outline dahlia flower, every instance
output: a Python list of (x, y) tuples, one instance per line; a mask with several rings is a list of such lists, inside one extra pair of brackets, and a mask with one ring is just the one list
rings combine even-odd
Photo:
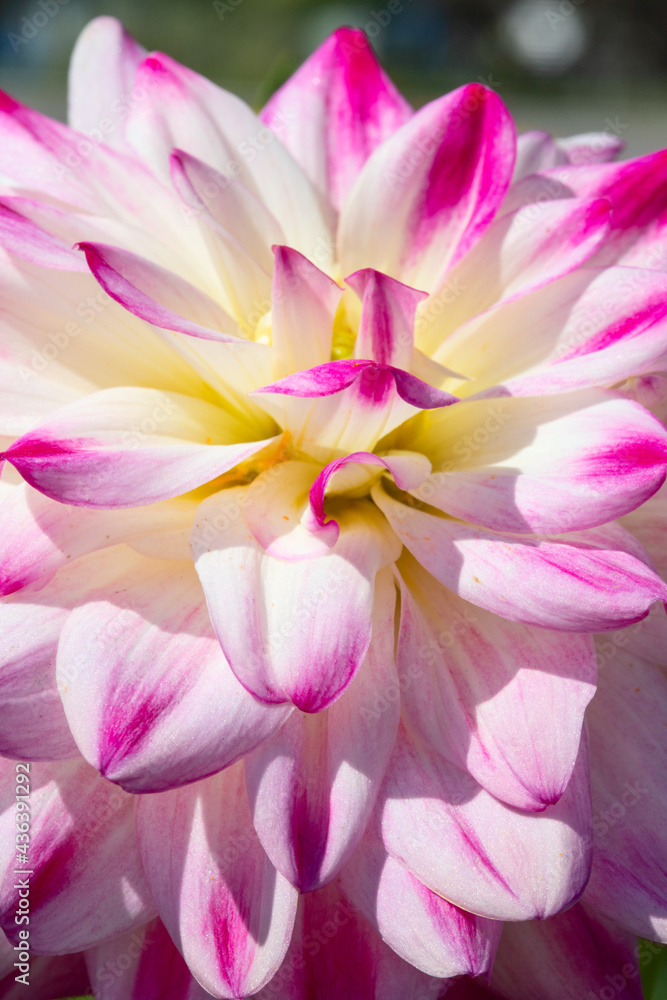
[(256, 116), (243, 102), (160, 53), (148, 55), (109, 17), (86, 28), (71, 60), (69, 127), (3, 97), (1, 110), (2, 506), (0, 742), (3, 805), (0, 842), (3, 997), (22, 996), (24, 964), (36, 997), (92, 989), (100, 1000), (197, 1000), (257, 996), (264, 1000), (429, 1000), (443, 996), (524, 998), (641, 997), (638, 968), (667, 935), (664, 796), (667, 528), (665, 394), (667, 360), (667, 152), (616, 164), (617, 141), (595, 134), (558, 142), (539, 132), (519, 137), (498, 94), (473, 83), (413, 111), (382, 71), (360, 31), (335, 31)]

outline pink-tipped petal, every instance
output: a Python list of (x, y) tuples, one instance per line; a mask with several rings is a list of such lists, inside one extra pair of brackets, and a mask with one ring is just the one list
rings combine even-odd
[(564, 199), (527, 206), (495, 219), (475, 245), (447, 275), (443, 284), (435, 289), (420, 309), (418, 316), (418, 344), (429, 354), (448, 347), (446, 341), (462, 324), (496, 304), (521, 297), (577, 269), (593, 255), (603, 242), (609, 230), (610, 204), (604, 199)]
[(126, 31), (117, 19), (103, 15), (89, 22), (78, 38), (70, 62), (68, 86), (68, 119), (71, 127), (90, 136), (97, 142), (102, 142), (122, 150), (124, 146), (123, 122), (134, 100), (133, 88), (136, 68), (147, 53)]
[(428, 295), (368, 267), (345, 278), (347, 284), (352, 287), (362, 301), (362, 308), (359, 329), (355, 343), (354, 355), (358, 358), (370, 358), (381, 364), (391, 365), (396, 368), (410, 370), (412, 365), (415, 317), (418, 306)]
[(169, 184), (169, 161), (173, 149), (183, 150), (227, 176), (234, 176), (261, 198), (282, 229), (288, 244), (311, 258), (321, 257), (324, 267), (329, 265), (332, 251), (330, 232), (317, 195), (304, 173), (277, 137), (251, 110), (243, 101), (161, 53), (152, 53), (137, 68), (136, 84), (147, 91), (146, 100), (135, 104), (127, 120), (126, 133), (128, 140), (159, 176)]
[(402, 601), (397, 663), (403, 687), (402, 706), (412, 731), (419, 734), (431, 752), (468, 771), (490, 794), (519, 809), (540, 811), (560, 798), (568, 785), (577, 758), (585, 709), (595, 692), (596, 668), (592, 638), (553, 632), (508, 621), (465, 602), (439, 584), (411, 558), (403, 557), (400, 563)]
[(132, 792), (159, 791), (203, 778), (234, 763), (275, 731), (287, 716), (288, 708), (260, 704), (239, 684), (224, 658), (210, 624), (201, 587), (191, 563), (142, 559), (107, 587), (97, 587), (69, 617), (59, 643), (57, 679), (69, 725), (82, 753), (104, 776)]
[(491, 221), (506, 192), (511, 176), (515, 152), (514, 129), (507, 111), (495, 93), (478, 84), (469, 84), (423, 107), (370, 157), (360, 174), (342, 212), (339, 231), (340, 257), (344, 274), (369, 266), (417, 287), (433, 290), (448, 269), (474, 244)]
[[(394, 560), (399, 552), (398, 543), (373, 505), (364, 500), (348, 507), (340, 518), (340, 538), (324, 555), (306, 559), (286, 560), (273, 557), (261, 547), (243, 515), (250, 493), (242, 487), (225, 490), (205, 500), (198, 510), (192, 538), (193, 552), (215, 630), (228, 661), (242, 684), (257, 697), (268, 702), (291, 701), (303, 711), (316, 712), (326, 708), (346, 689), (364, 659), (370, 640), (374, 580), (377, 571)], [(295, 517), (295, 505), (284, 500), (285, 517)], [(307, 486), (303, 485), (304, 507), (307, 502)]]
[(378, 930), (384, 940), (400, 957), (428, 975), (443, 978), (465, 975), (477, 976), (489, 973), (500, 936), (503, 924), (460, 909), (426, 887), (401, 863), (389, 855), (375, 832), (368, 829), (357, 850), (342, 872), (340, 882), (343, 893)]
[[(59, 954), (82, 950), (147, 922), (156, 914), (141, 867), (135, 839), (135, 798), (103, 779), (85, 762), (79, 758), (55, 764), (34, 763), (29, 766), (30, 814), (29, 866), (30, 944), (37, 954)], [(16, 764), (12, 761), (1, 762), (3, 811), (0, 817), (0, 879), (0, 924), (12, 942), (17, 944), (19, 927), (14, 921), (21, 890), (17, 887), (16, 796)]]
[(336, 209), (340, 209), (369, 155), (412, 116), (412, 110), (382, 70), (364, 33), (356, 29), (343, 27), (336, 30), (271, 98), (261, 113), (261, 118), (278, 136), (299, 163), (322, 196), (329, 199)]
[(179, 276), (135, 254), (117, 247), (100, 244), (80, 243), (79, 248), (84, 251), (88, 265), (103, 289), (132, 314), (156, 326), (209, 340), (222, 341), (238, 339), (238, 332), (232, 318), (204, 293)]
[(491, 987), (504, 1000), (535, 1000), (537, 996), (552, 1000), (581, 1000), (585, 997), (613, 997), (619, 1000), (643, 1000), (635, 938), (612, 923), (603, 919), (591, 909), (579, 903), (567, 911), (544, 921), (506, 923), (491, 977)]
[(398, 686), (393, 653), (394, 608), (397, 597), (390, 569), (385, 569), (377, 577), (373, 618), (373, 637), (364, 663), (349, 689), (325, 712), (309, 716), (296, 711), (275, 736), (246, 759), (246, 774), (255, 828), (266, 851), (276, 868), (302, 891), (310, 891), (333, 880), (362, 835), (375, 801), (394, 742), (399, 715)]
[[(639, 506), (661, 487), (667, 467), (667, 431), (652, 415), (636, 404), (607, 392), (593, 389), (571, 394), (501, 399), (494, 408), (486, 399), (460, 403), (455, 412), (459, 420), (447, 422), (434, 414), (413, 443), (416, 450), (423, 451), (433, 460), (434, 474), (414, 495), (452, 516), (498, 531), (550, 534), (581, 530), (607, 523)], [(481, 449), (477, 445), (480, 427), (487, 439)]]
[(25, 435), (12, 445), (4, 455), (31, 485), (53, 499), (76, 506), (106, 508), (141, 506), (181, 495), (215, 478), (278, 439), (241, 443), (244, 428), (223, 409), (201, 399), (149, 389), (117, 388), (94, 393), (59, 410), (37, 429)]
[(560, 801), (537, 814), (510, 808), (481, 788), (469, 774), (436, 758), (401, 729), (387, 775), (381, 809), (382, 838), (388, 853), (402, 863), (425, 885), (459, 907), (496, 920), (543, 919), (571, 905), (582, 894), (590, 873), (591, 851), (591, 814), (587, 748), (583, 740), (572, 778)]
[(0, 202), (0, 246), (26, 260), (44, 267), (67, 271), (86, 271), (86, 265), (67, 244), (55, 237), (13, 208), (10, 198)]
[(594, 632), (622, 627), (646, 616), (655, 600), (667, 601), (667, 587), (646, 563), (625, 548), (619, 535), (606, 529), (592, 529), (551, 539), (494, 533), (448, 518), (438, 517), (393, 500), (378, 483), (372, 490), (373, 498), (387, 517), (398, 536), (422, 565), (443, 584), (463, 598), (509, 620), (563, 631)]
[[(365, 359), (331, 361), (306, 371), (296, 372), (259, 389), (254, 395), (257, 402), (292, 434), (296, 448), (325, 463), (342, 454), (373, 449), (379, 439), (424, 408), (437, 408), (457, 402), (457, 397), (435, 388), (408, 372), (392, 366)], [(285, 407), (283, 403), (271, 398), (275, 395), (316, 400), (314, 404)]]
[(162, 920), (193, 974), (208, 993), (219, 998), (237, 998), (256, 993), (279, 968), (289, 944), (297, 905), (297, 892), (284, 877), (273, 868), (254, 832), (245, 787), (242, 762), (203, 782), (156, 795), (142, 796), (137, 807), (137, 827), (143, 865)]

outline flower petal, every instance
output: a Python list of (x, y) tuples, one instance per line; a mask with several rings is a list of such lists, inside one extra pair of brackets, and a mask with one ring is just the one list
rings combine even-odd
[(434, 353), (446, 339), (471, 317), (482, 313), (498, 302), (506, 302), (527, 294), (578, 268), (592, 256), (602, 243), (609, 230), (610, 205), (606, 200), (565, 199), (526, 207), (495, 219), (474, 246), (448, 274), (444, 281), (421, 306), (418, 315), (418, 344), (428, 354)]
[(163, 179), (169, 183), (169, 159), (173, 149), (181, 149), (228, 176), (235, 176), (262, 199), (285, 233), (286, 243), (308, 256), (329, 265), (331, 257), (331, 239), (318, 198), (309, 181), (276, 136), (258, 119), (243, 101), (161, 53), (152, 53), (138, 66), (136, 84), (147, 89), (147, 99), (134, 107), (127, 120), (126, 133), (129, 141)]
[(240, 332), (231, 317), (204, 293), (176, 274), (137, 255), (117, 247), (83, 242), (77, 246), (84, 251), (90, 269), (104, 290), (127, 310), (142, 319), (159, 327), (210, 340), (222, 341), (238, 339)]
[(428, 975), (445, 978), (468, 974), (474, 976), (489, 973), (503, 924), (459, 909), (426, 887), (397, 860), (388, 855), (381, 841), (373, 831), (368, 830), (352, 858), (341, 873), (340, 885), (343, 892), (371, 924), (376, 926), (383, 939), (400, 957)]
[[(29, 884), (30, 894), (30, 945), (39, 954), (59, 954), (82, 950), (147, 922), (156, 914), (142, 871), (135, 840), (135, 799), (101, 777), (80, 758), (55, 764), (29, 764), (30, 798)], [(3, 811), (0, 817), (0, 837), (2, 884), (0, 890), (0, 924), (11, 941), (16, 944), (19, 927), (13, 922), (20, 894), (16, 886), (16, 772), (14, 762), (4, 761), (2, 765)]]
[(350, 687), (330, 708), (314, 716), (296, 711), (273, 738), (246, 759), (246, 774), (255, 828), (273, 865), (303, 892), (318, 888), (334, 878), (359, 841), (372, 810), (393, 745), (400, 711), (397, 697), (381, 711), (375, 711), (374, 702), (399, 692), (393, 654), (395, 589), (390, 569), (383, 570), (377, 577), (372, 638), (366, 658)]
[(113, 17), (101, 16), (89, 22), (78, 38), (71, 57), (68, 84), (68, 121), (73, 128), (90, 136), (97, 142), (101, 141), (120, 149), (124, 148), (122, 121), (122, 111), (126, 113), (130, 105), (136, 69), (147, 52), (125, 30), (120, 22)]
[(313, 368), (330, 360), (334, 319), (342, 291), (339, 286), (305, 257), (287, 246), (274, 246), (275, 262), (271, 297), (272, 345), (276, 354), (276, 375), (280, 377), (296, 371)]
[(381, 816), (382, 837), (389, 854), (406, 866), (422, 883), (458, 907), (494, 919), (522, 920), (548, 917), (573, 903), (581, 895), (590, 874), (591, 835), (590, 792), (587, 749), (583, 740), (570, 784), (559, 801), (538, 814), (509, 808), (481, 788), (468, 774), (435, 758), (401, 730), (393, 760), (387, 773)]
[(418, 291), (368, 267), (349, 276), (346, 281), (362, 300), (361, 318), (354, 351), (355, 358), (369, 358), (379, 363), (407, 370), (411, 370), (413, 358), (413, 335), (416, 311), (420, 302), (426, 298), (426, 293)]
[(156, 795), (141, 796), (137, 810), (137, 828), (143, 864), (163, 923), (201, 985), (216, 997), (231, 998), (252, 995), (266, 983), (281, 964), (290, 941), (297, 903), (297, 891), (272, 867), (253, 830), (244, 781), (242, 762), (205, 781)]
[(492, 533), (454, 520), (411, 508), (391, 498), (378, 483), (372, 490), (374, 500), (387, 517), (399, 538), (426, 569), (442, 583), (461, 597), (509, 620), (563, 631), (592, 632), (618, 628), (645, 617), (654, 601), (667, 599), (667, 587), (645, 563), (619, 545), (619, 535), (610, 536), (606, 529), (595, 529), (551, 539)]
[(191, 500), (174, 500), (148, 506), (102, 512), (77, 508), (52, 501), (23, 483), (6, 496), (0, 506), (0, 537), (2, 541), (3, 559), (0, 574), (0, 592), (4, 597), (38, 581), (42, 587), (61, 566), (90, 552), (123, 542), (147, 546), (157, 538), (163, 554), (172, 555), (181, 538), (185, 544), (183, 558), (189, 550), (189, 536), (196, 506)]
[[(225, 490), (205, 500), (198, 510), (192, 541), (196, 567), (203, 584), (211, 618), (225, 655), (241, 683), (259, 699), (271, 702), (291, 701), (303, 711), (318, 712), (330, 705), (350, 683), (364, 659), (370, 642), (374, 579), (377, 571), (397, 558), (398, 544), (373, 506), (364, 500), (348, 505), (340, 517), (340, 538), (327, 555), (292, 562), (276, 558), (264, 551), (242, 517), (249, 493), (242, 487)], [(295, 505), (284, 500), (285, 516), (295, 518)]]
[(503, 399), (491, 402), (487, 399), (462, 402), (443, 419), (441, 415), (430, 414), (420, 433), (410, 438), (411, 447), (430, 456), (435, 472), (413, 495), (454, 516), (496, 531), (547, 534), (581, 530), (609, 522), (639, 506), (661, 487), (667, 467), (667, 433), (662, 425), (641, 407), (602, 390), (587, 390), (574, 394)]
[(585, 708), (595, 693), (596, 668), (593, 644), (589, 637), (552, 632), (507, 621), (471, 605), (439, 585), (413, 558), (403, 556), (399, 564), (401, 576), (401, 625), (396, 659), (401, 679), (404, 717), (433, 753), (468, 771), (485, 789), (508, 804), (526, 810), (541, 810), (560, 799), (570, 780), (578, 753)]
[(423, 107), (370, 157), (360, 174), (341, 214), (339, 237), (341, 267), (344, 274), (369, 266), (419, 288), (434, 289), (448, 269), (473, 245), (491, 221), (506, 192), (510, 180), (515, 152), (514, 128), (505, 107), (495, 93), (478, 84), (469, 84)]
[(116, 549), (67, 564), (48, 584), (35, 593), (32, 589), (0, 603), (0, 628), (4, 640), (0, 670), (0, 755), (27, 760), (59, 760), (78, 756), (78, 749), (69, 728), (57, 688), (55, 676), (56, 655), (62, 629), (72, 609), (85, 599), (93, 587), (112, 586), (128, 567), (136, 568), (137, 557), (128, 551)]
[(58, 651), (58, 683), (70, 728), (85, 758), (106, 777), (132, 792), (159, 791), (201, 778), (231, 765), (273, 733), (287, 717), (288, 708), (259, 704), (237, 681), (223, 656), (209, 620), (201, 587), (190, 563), (143, 559), (115, 581), (113, 587), (98, 588), (87, 595), (86, 603), (71, 614), (64, 628)]
[(6, 250), (38, 265), (59, 270), (72, 271), (85, 271), (85, 266), (69, 246), (48, 233), (14, 208), (11, 199), (3, 199), (0, 203), (0, 243)]
[(302, 167), (322, 197), (330, 199), (336, 209), (340, 209), (363, 165), (374, 150), (412, 116), (412, 110), (382, 70), (364, 33), (357, 29), (343, 27), (336, 30), (271, 98), (259, 116), (279, 137)]
[(92, 394), (57, 411), (49, 420), (14, 443), (4, 455), (31, 485), (59, 502), (82, 506), (109, 508), (140, 506), (183, 494), (219, 476), (277, 439), (242, 443), (244, 428), (224, 410), (200, 399), (148, 389), (118, 388)]

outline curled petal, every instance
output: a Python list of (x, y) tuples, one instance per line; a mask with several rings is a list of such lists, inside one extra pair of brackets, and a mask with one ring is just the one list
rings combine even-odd
[[(319, 557), (289, 561), (273, 557), (260, 546), (242, 514), (248, 502), (248, 490), (233, 487), (209, 498), (199, 508), (192, 538), (193, 552), (215, 630), (225, 655), (241, 683), (257, 697), (268, 702), (291, 701), (303, 711), (318, 712), (332, 703), (351, 682), (366, 654), (370, 640), (374, 581), (377, 571), (397, 557), (399, 544), (373, 506), (365, 500), (349, 506), (340, 519), (340, 537), (334, 546)], [(294, 502), (284, 507), (286, 517), (294, 516)]]

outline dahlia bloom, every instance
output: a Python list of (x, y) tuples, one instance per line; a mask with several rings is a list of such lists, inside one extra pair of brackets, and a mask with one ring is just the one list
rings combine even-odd
[(519, 137), (499, 96), (474, 83), (413, 111), (383, 74), (361, 32), (341, 28), (317, 50), (256, 117), (244, 103), (161, 54), (148, 55), (109, 17), (91, 22), (76, 46), (70, 76), (69, 128), (3, 97), (1, 110), (2, 498), (0, 922), (3, 997), (22, 996), (13, 967), (24, 905), (16, 871), (27, 868), (32, 988), (45, 998), (91, 986), (100, 1000), (203, 1000), (207, 996), (269, 1000), (432, 1000), (439, 997), (571, 998), (640, 995), (637, 937), (667, 941), (664, 796), (658, 791), (665, 765), (667, 509), (663, 371), (667, 368), (666, 152), (616, 164), (617, 142), (594, 134), (557, 143), (544, 133)]

